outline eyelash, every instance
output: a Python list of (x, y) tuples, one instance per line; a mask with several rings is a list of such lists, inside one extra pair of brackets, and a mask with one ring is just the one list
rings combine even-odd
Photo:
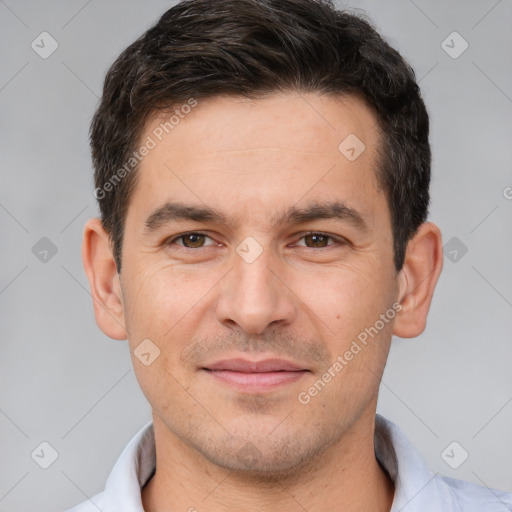
[[(310, 231), (303, 234), (299, 239), (300, 240), (308, 236), (317, 235), (330, 239), (336, 243), (329, 245), (325, 247), (314, 247), (300, 246), (310, 249), (326, 249), (335, 245), (344, 245), (348, 243), (345, 240), (337, 238), (327, 233), (319, 231)], [(168, 239), (163, 244), (171, 246), (175, 241), (183, 238), (190, 235), (202, 235), (208, 238), (212, 238), (205, 233), (200, 231), (189, 231)], [(177, 244), (184, 249), (196, 250), (205, 248), (209, 246), (195, 248), (187, 247), (183, 245)]]

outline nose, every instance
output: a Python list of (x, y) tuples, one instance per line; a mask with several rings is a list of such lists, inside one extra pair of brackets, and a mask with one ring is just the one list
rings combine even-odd
[(234, 267), (221, 282), (217, 304), (216, 313), (218, 321), (232, 328), (237, 326), (249, 334), (260, 334), (273, 323), (273, 328), (279, 324), (284, 327), (292, 323), (296, 314), (296, 305), (294, 299), (294, 293), (289, 289), (284, 272), (278, 262), (272, 259), (271, 250), (266, 247), (261, 254), (252, 262), (248, 262), (238, 255), (234, 254)]

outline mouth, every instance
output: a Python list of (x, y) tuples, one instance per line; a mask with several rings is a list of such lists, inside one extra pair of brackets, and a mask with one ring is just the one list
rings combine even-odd
[(268, 359), (257, 362), (239, 358), (237, 359), (228, 359), (212, 363), (200, 369), (212, 377), (215, 381), (229, 386), (234, 387), (240, 391), (252, 393), (260, 393), (274, 390), (279, 387), (296, 382), (301, 379), (307, 374), (312, 372), (295, 363), (281, 359)]

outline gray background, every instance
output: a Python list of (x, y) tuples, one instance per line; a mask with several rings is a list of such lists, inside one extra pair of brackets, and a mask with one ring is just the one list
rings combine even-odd
[[(126, 443), (152, 416), (135, 379), (126, 342), (110, 340), (96, 327), (88, 284), (81, 263), (81, 236), (85, 219), (97, 215), (87, 137), (89, 123), (99, 97), (105, 72), (118, 54), (155, 21), (173, 3), (161, 1), (87, 1), (47, 2), (0, 0), (0, 47), (2, 62), (0, 97), (2, 131), (0, 208), (1, 244), (0, 289), (0, 376), (0, 511), (60, 511), (102, 490), (110, 470)], [(434, 299), (426, 332), (415, 340), (395, 339), (381, 389), (379, 411), (400, 425), (426, 458), (433, 471), (512, 492), (512, 270), (512, 199), (511, 145), (512, 137), (512, 4), (510, 0), (454, 1), (399, 0), (387, 2), (353, 0), (348, 7), (366, 10), (377, 26), (414, 66), (430, 112), (432, 125), (433, 171), (431, 219), (441, 227), (446, 245), (445, 266)], [(30, 456), (43, 440), (51, 444), (60, 455), (45, 471)], [(60, 46), (44, 60), (30, 46), (43, 30), (49, 32)], [(452, 469), (440, 454), (454, 440), (470, 455), (458, 469)], [(448, 55), (441, 43), (455, 30), (470, 44), (458, 59)], [(31, 250), (42, 237), (48, 237), (58, 250), (43, 263)], [(452, 53), (463, 48), (461, 39), (447, 39)], [(461, 449), (457, 445), (450, 462), (461, 458)]]

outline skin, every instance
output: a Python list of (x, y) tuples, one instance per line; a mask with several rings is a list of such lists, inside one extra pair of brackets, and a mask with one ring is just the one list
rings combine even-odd
[[(141, 494), (145, 511), (171, 510), (246, 511), (390, 511), (395, 486), (375, 458), (373, 438), (378, 389), (393, 335), (410, 338), (422, 333), (442, 263), (442, 243), (439, 228), (430, 222), (422, 224), (408, 246), (403, 270), (394, 269), (391, 223), (386, 197), (375, 177), (380, 137), (374, 113), (361, 99), (321, 96), (317, 94), (277, 93), (254, 101), (235, 97), (217, 97), (200, 102), (141, 162), (137, 186), (127, 211), (121, 274), (117, 274), (108, 236), (97, 219), (90, 219), (84, 229), (83, 262), (90, 284), (98, 326), (109, 338), (128, 339), (136, 377), (153, 410), (158, 470)], [(299, 380), (262, 393), (245, 393), (216, 379), (200, 368), (213, 361), (238, 356), (260, 360), (278, 356), (298, 363), (308, 370)], [(366, 230), (345, 219), (319, 219), (304, 223), (273, 225), (271, 220), (288, 206), (304, 207), (314, 201), (342, 201), (359, 212), (366, 222)], [(143, 224), (154, 209), (169, 200), (218, 209), (229, 219), (229, 224), (180, 220), (147, 234)], [(351, 345), (358, 334), (374, 324), (396, 302), (402, 309), (307, 405), (297, 401)], [(351, 133), (365, 143), (365, 150), (352, 162), (337, 147)], [(133, 353), (143, 339), (151, 339), (161, 354), (147, 367)], [(235, 251), (247, 236), (255, 238), (263, 252), (250, 264)], [(154, 115), (146, 126), (143, 141), (164, 119)], [(208, 235), (198, 240), (175, 237), (193, 229)], [(304, 234), (321, 230), (334, 238), (312, 239)]]

